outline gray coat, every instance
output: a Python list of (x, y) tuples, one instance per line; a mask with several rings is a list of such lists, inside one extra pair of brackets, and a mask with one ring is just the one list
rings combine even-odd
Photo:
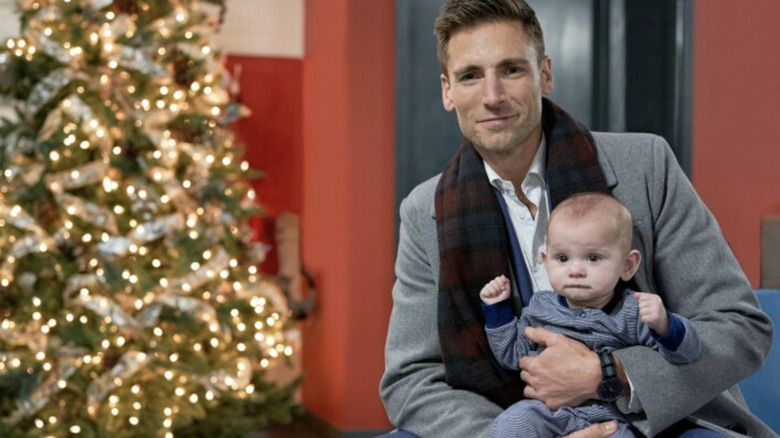
[[(644, 435), (653, 436), (684, 417), (732, 436), (742, 436), (718, 427), (742, 428), (750, 437), (777, 437), (748, 411), (736, 384), (760, 368), (769, 350), (772, 339), (772, 323), (759, 308), (751, 286), (723, 237), (715, 220), (679, 167), (667, 143), (661, 137), (645, 134), (615, 134), (593, 133), (597, 145), (599, 160), (613, 194), (629, 208), (634, 218), (634, 245), (644, 256), (635, 278), (640, 290), (658, 293), (669, 309), (690, 319), (702, 340), (702, 358), (693, 365), (673, 366), (652, 349), (636, 346), (616, 351), (645, 412), (631, 420)], [(394, 303), (386, 345), (386, 369), (380, 385), (380, 393), (391, 421), (396, 426), (426, 438), (465, 438), (486, 437), (492, 421), (502, 409), (478, 394), (450, 388), (445, 381), (437, 327), (437, 302), (439, 271), (439, 257), (433, 199), (439, 176), (418, 185), (400, 205), (401, 222), (393, 299)]]

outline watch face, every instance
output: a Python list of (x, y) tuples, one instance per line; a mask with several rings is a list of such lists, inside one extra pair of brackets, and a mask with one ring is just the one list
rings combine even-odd
[(612, 402), (618, 399), (622, 393), (623, 385), (619, 378), (613, 377), (602, 380), (597, 389), (597, 392), (600, 398), (604, 401)]

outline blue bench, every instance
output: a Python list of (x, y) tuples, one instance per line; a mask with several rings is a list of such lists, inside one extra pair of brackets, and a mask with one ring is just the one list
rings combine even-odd
[(780, 332), (780, 290), (762, 289), (755, 291), (762, 309), (772, 319), (775, 329), (772, 347), (763, 367), (756, 373), (739, 384), (740, 388), (751, 411), (762, 420), (777, 433), (780, 434)]

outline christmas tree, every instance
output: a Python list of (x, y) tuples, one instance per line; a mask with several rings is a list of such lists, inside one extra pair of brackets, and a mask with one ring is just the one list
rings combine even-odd
[(223, 0), (20, 0), (20, 37), (8, 40), (0, 52), (0, 94), (13, 103), (18, 116), (0, 124), (0, 426), (0, 437), (139, 437), (244, 436), (247, 430), (269, 420), (288, 422), (296, 409), (292, 395), (297, 382), (279, 386), (266, 376), (268, 369), (288, 361), (293, 352), (286, 339), (289, 311), (274, 279), (258, 272), (257, 265), (264, 255), (264, 246), (255, 242), (247, 220), (260, 212), (248, 179), (259, 176), (247, 164), (228, 124), (242, 114), (242, 106), (231, 99), (231, 80), (213, 40), (224, 12)]

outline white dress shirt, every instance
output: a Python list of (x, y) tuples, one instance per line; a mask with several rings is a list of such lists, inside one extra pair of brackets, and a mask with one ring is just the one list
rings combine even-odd
[(539, 147), (534, 157), (530, 167), (521, 185), (522, 192), (527, 199), (536, 206), (537, 213), (535, 218), (531, 213), (530, 208), (521, 202), (512, 183), (503, 179), (485, 161), (484, 166), (491, 185), (500, 191), (506, 203), (511, 220), (521, 248), (526, 267), (531, 278), (534, 292), (541, 290), (552, 290), (547, 273), (542, 261), (541, 253), (546, 244), (546, 234), (549, 217), (549, 206), (545, 171), (546, 165), (546, 142), (543, 136)]

